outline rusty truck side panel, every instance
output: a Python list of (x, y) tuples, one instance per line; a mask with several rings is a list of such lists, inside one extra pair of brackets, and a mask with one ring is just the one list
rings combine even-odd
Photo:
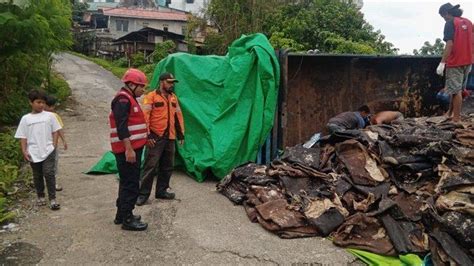
[(279, 147), (293, 146), (310, 138), (313, 133), (324, 131), (328, 119), (341, 112), (353, 110), (364, 104), (368, 104), (374, 112), (385, 110), (399, 110), (408, 116), (422, 115), (432, 113), (436, 105), (435, 95), (439, 89), (443, 87), (443, 80), (434, 73), (440, 57), (386, 56), (330, 55), (279, 54), (282, 80), (280, 90), (279, 115)]

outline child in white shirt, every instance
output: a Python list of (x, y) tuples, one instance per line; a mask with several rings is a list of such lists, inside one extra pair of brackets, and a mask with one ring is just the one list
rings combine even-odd
[(55, 210), (60, 209), (60, 205), (56, 202), (55, 179), (55, 150), (58, 140), (58, 132), (61, 128), (53, 113), (44, 111), (46, 95), (43, 91), (33, 90), (28, 95), (32, 112), (23, 116), (14, 137), (20, 139), (22, 152), (25, 160), (29, 161), (33, 171), (33, 179), (36, 190), (39, 205), (43, 205), (46, 203), (45, 198), (45, 180), (48, 193), (48, 197), (50, 201), (50, 209)]

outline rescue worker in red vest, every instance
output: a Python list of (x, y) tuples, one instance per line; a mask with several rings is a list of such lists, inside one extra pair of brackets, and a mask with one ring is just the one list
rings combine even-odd
[(122, 229), (136, 231), (147, 230), (147, 223), (143, 223), (140, 216), (133, 215), (133, 210), (137, 200), (139, 192), (140, 168), (143, 149), (147, 141), (147, 131), (145, 118), (141, 108), (136, 98), (142, 96), (147, 83), (147, 79), (145, 74), (139, 70), (131, 68), (127, 70), (122, 79), (125, 84), (112, 100), (111, 107), (112, 110), (109, 117), (111, 129), (110, 135), (112, 150), (115, 156), (120, 179), (119, 185), (118, 197), (116, 203), (117, 211), (114, 224), (122, 224)]
[(157, 177), (155, 192), (155, 198), (164, 199), (175, 199), (175, 194), (168, 191), (174, 164), (175, 150), (175, 142), (177, 138), (182, 146), (184, 142), (184, 123), (182, 114), (177, 97), (174, 93), (174, 85), (177, 81), (171, 73), (162, 73), (159, 78), (159, 88), (149, 93), (144, 97), (143, 104), (143, 108), (148, 130), (148, 137), (147, 150), (140, 189), (139, 197), (137, 201), (137, 205), (143, 205), (148, 199), (151, 193), (154, 179)]
[(446, 67), (446, 92), (451, 95), (450, 107), (447, 115), (451, 118), (453, 122), (458, 122), (461, 120), (462, 96), (462, 91), (466, 87), (469, 73), (474, 62), (472, 53), (473, 31), (473, 25), (468, 19), (461, 17), (463, 12), (458, 4), (454, 6), (449, 3), (440, 6), (439, 13), (446, 21), (444, 29), (444, 39), (446, 46), (440, 63), (437, 69), (437, 74), (442, 76)]

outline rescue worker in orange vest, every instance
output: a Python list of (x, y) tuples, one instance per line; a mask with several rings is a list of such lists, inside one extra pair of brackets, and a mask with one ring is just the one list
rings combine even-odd
[(119, 185), (118, 197), (116, 203), (117, 211), (114, 224), (122, 224), (122, 229), (136, 231), (147, 230), (147, 223), (143, 223), (140, 216), (133, 215), (133, 210), (137, 200), (139, 192), (140, 168), (143, 149), (147, 141), (147, 131), (145, 118), (141, 108), (136, 98), (142, 96), (147, 82), (146, 74), (136, 69), (129, 69), (121, 79), (125, 84), (112, 100), (111, 107), (112, 110), (109, 116), (110, 127), (111, 127), (110, 135), (112, 150), (115, 156), (120, 179)]
[(143, 107), (148, 130), (148, 141), (143, 173), (137, 205), (141, 206), (146, 203), (150, 195), (155, 177), (157, 177), (155, 192), (155, 198), (166, 199), (175, 199), (175, 194), (167, 191), (169, 187), (170, 179), (173, 171), (175, 152), (175, 142), (177, 138), (182, 146), (184, 142), (184, 123), (182, 114), (177, 97), (174, 93), (174, 85), (177, 81), (171, 73), (162, 73), (159, 78), (160, 85), (158, 89), (147, 94), (144, 98), (143, 103)]

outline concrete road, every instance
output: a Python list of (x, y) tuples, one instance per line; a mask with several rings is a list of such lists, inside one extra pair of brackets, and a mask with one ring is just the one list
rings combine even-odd
[(62, 54), (57, 56), (54, 68), (65, 77), (72, 89), (73, 99), (67, 110), (61, 112), (65, 125), (69, 148), (66, 152), (61, 150), (58, 181), (65, 189), (57, 194), (62, 207), (60, 211), (54, 212), (45, 207), (34, 207), (34, 196), (24, 204), (18, 232), (0, 233), (0, 243), (3, 248), (0, 263), (78, 264), (213, 264), (251, 264), (346, 265), (359, 264), (352, 256), (342, 249), (335, 247), (329, 240), (318, 238), (284, 240), (268, 232), (259, 225), (250, 222), (241, 206), (234, 206), (228, 199), (216, 192), (215, 187), (216, 183), (211, 181), (199, 183), (182, 173), (174, 173), (171, 184), (178, 200), (170, 201), (151, 200), (147, 205), (136, 208), (136, 213), (142, 215), (144, 221), (149, 222), (149, 230), (142, 232), (128, 232), (113, 224), (118, 183), (114, 175), (90, 176), (82, 173), (96, 163), (109, 148), (108, 137), (108, 124), (109, 102), (122, 83), (109, 72), (93, 63), (69, 54)]

